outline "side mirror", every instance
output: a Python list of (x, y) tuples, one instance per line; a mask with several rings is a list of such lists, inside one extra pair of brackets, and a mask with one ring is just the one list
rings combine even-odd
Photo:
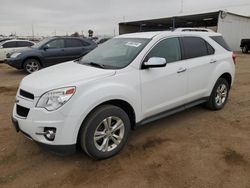
[(46, 45), (43, 47), (44, 52), (45, 51), (50, 48)]
[(167, 63), (166, 64), (166, 59), (164, 58), (156, 57), (152, 57), (146, 62), (144, 62), (144, 66), (142, 67), (147, 68), (152, 68), (165, 67)]

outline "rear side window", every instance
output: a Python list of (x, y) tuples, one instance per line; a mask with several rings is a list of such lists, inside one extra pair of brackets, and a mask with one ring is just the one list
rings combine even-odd
[(30, 42), (26, 41), (17, 41), (17, 46), (20, 47), (27, 47), (35, 45), (34, 44)]
[(184, 49), (184, 59), (188, 59), (193, 58), (200, 57), (208, 55), (214, 54), (214, 51), (213, 47), (209, 44), (203, 39), (198, 37), (183, 37), (182, 40), (183, 45)]
[(229, 51), (231, 51), (230, 47), (228, 45), (222, 36), (211, 36), (210, 38), (212, 39), (225, 49)]
[(53, 49), (64, 48), (64, 40), (62, 39), (57, 39), (55, 40), (54, 40), (46, 44), (46, 45), (49, 49)]
[(83, 46), (89, 46), (92, 45), (88, 42), (84, 40), (82, 42)]
[(66, 39), (66, 46), (67, 48), (82, 47), (83, 46), (81, 41), (77, 39)]
[(147, 60), (152, 57), (158, 57), (165, 58), (167, 63), (173, 62), (181, 60), (181, 52), (180, 48), (179, 39), (177, 38), (171, 38), (163, 40), (156, 45), (149, 53), (147, 56), (146, 60)]
[(208, 53), (208, 55), (211, 55), (215, 53), (215, 51), (213, 47), (208, 43), (206, 42), (207, 49)]
[(4, 49), (5, 48), (16, 48), (17, 46), (16, 41), (9, 41), (11, 42), (7, 42), (2, 45)]

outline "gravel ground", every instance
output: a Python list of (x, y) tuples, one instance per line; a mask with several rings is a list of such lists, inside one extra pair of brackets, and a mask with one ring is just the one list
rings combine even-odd
[(17, 134), (12, 126), (10, 118), (17, 88), (20, 81), (25, 75), (22, 71), (13, 69), (4, 64), (0, 64), (0, 187), (178, 187), (182, 188), (189, 187), (233, 187), (250, 187), (250, 55), (238, 54), (237, 63), (237, 71), (235, 83), (231, 91), (228, 103), (222, 111), (213, 112), (198, 106), (147, 125), (132, 132), (128, 143), (124, 149), (119, 155), (105, 161), (93, 161), (80, 151), (73, 155), (65, 157), (54, 155), (44, 151), (31, 141), (27, 140), (23, 135)]

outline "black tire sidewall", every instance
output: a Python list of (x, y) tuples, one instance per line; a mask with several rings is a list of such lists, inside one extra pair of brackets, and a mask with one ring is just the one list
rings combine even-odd
[[(128, 138), (131, 128), (130, 120), (127, 114), (121, 108), (111, 105), (105, 105), (98, 108), (92, 112), (86, 120), (86, 122), (82, 125), (82, 129), (80, 132), (80, 142), (83, 149), (89, 156), (93, 158), (98, 160), (101, 159), (105, 159), (113, 156), (120, 152), (126, 143), (128, 139)], [(115, 116), (121, 118), (124, 123), (125, 128), (124, 135), (124, 136), (120, 144), (113, 150), (109, 152), (105, 152), (99, 151), (96, 147), (94, 143), (94, 133), (97, 127), (105, 118), (109, 117), (110, 116)]]
[[(229, 95), (229, 85), (227, 81), (223, 78), (219, 78), (216, 83), (213, 89), (211, 97), (210, 101), (211, 99), (212, 101), (211, 100), (212, 104), (212, 105), (215, 110), (219, 110), (223, 108), (227, 102)], [(216, 92), (218, 88), (221, 84), (225, 84), (227, 88), (227, 95), (225, 100), (223, 104), (222, 105), (218, 105), (216, 102), (215, 97), (216, 99)]]
[(40, 62), (38, 60), (34, 59), (29, 59), (25, 60), (25, 61), (23, 65), (23, 67), (26, 73), (31, 74), (27, 69), (26, 67), (27, 63), (30, 63), (28, 62), (33, 61), (37, 63), (39, 67), (38, 71), (39, 69), (40, 71), (41, 67)]

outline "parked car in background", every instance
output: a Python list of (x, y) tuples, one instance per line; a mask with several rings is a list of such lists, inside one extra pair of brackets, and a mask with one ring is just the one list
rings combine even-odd
[(39, 71), (24, 78), (21, 82), (17, 93), (12, 116), (12, 120), (16, 129), (45, 148), (60, 153), (70, 153), (74, 151), (78, 142), (86, 154), (95, 159), (105, 159), (118, 153), (125, 145), (129, 136), (131, 129), (202, 103), (212, 110), (220, 110), (225, 106), (234, 80), (235, 70), (235, 54), (229, 50), (221, 35), (213, 32), (172, 32), (157, 32), (137, 33), (118, 36), (106, 42), (76, 62), (70, 62), (55, 66)]
[(5, 41), (13, 39), (14, 38), (1, 38), (0, 41), (0, 43)]
[(248, 53), (248, 52), (250, 49), (250, 39), (242, 39), (241, 41), (241, 45), (240, 46), (242, 50), (243, 53)]
[(14, 39), (12, 40), (7, 40), (0, 43), (0, 61), (5, 61), (6, 59), (6, 55), (9, 53), (11, 53), (17, 50), (19, 50), (23, 48), (33, 46), (35, 43), (31, 41), (25, 40), (18, 40)]
[(81, 38), (69, 37), (53, 37), (49, 38), (43, 40), (32, 47), (17, 51), (8, 55), (6, 63), (9, 65), (18, 69), (24, 69), (28, 73), (32, 73), (41, 69), (42, 68), (46, 67), (60, 63), (69, 61), (77, 59), (85, 55), (98, 46), (90, 40)]
[(112, 38), (106, 37), (108, 38), (100, 38), (96, 41), (94, 41), (98, 44), (101, 44), (111, 39)]

